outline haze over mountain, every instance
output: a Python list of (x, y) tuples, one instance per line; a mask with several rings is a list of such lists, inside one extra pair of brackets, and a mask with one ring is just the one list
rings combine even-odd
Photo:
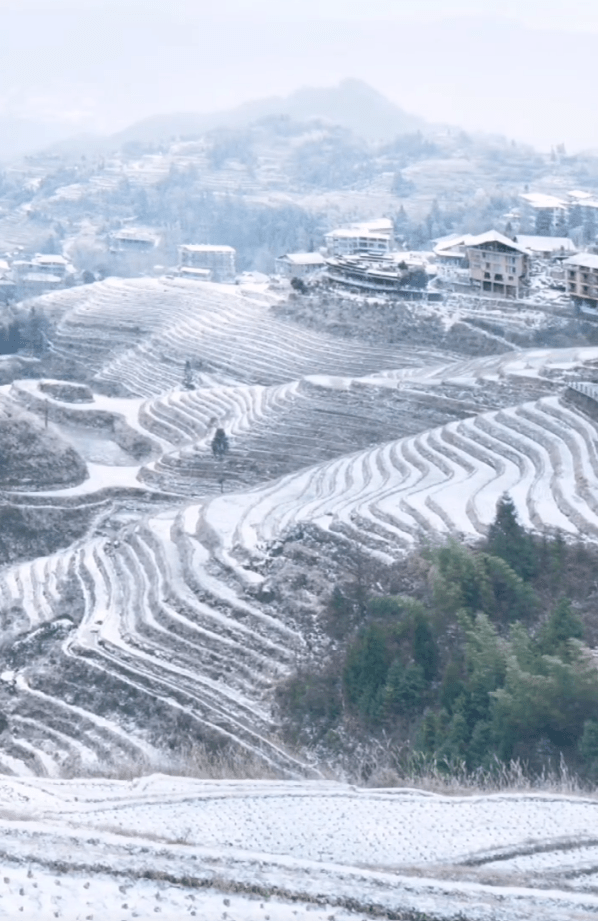
[(429, 121), (456, 124), (469, 131), (500, 133), (546, 148), (563, 141), (570, 150), (598, 146), (597, 130), (589, 114), (584, 88), (593, 85), (596, 20), (581, 16), (581, 4), (527, 3), (525, 15), (512, 3), (484, 18), (484, 4), (477, 4), (474, 17), (472, 3), (423, 4), (421, 16), (411, 4), (375, 3), (364, 11), (354, 5), (290, 3), (282, 8), (265, 3), (224, 2), (208, 14), (197, 5), (177, 0), (146, 5), (134, 0), (111, 2), (57, 0), (48, 9), (28, 0), (6, 2), (4, 38), (0, 40), (0, 113), (62, 127), (68, 123), (70, 134), (88, 130), (108, 135), (159, 113), (219, 113), (251, 100), (285, 96), (302, 86), (332, 86), (348, 77), (366, 81), (397, 105)]
[(403, 110), (365, 82), (354, 79), (346, 79), (334, 87), (304, 87), (285, 97), (273, 97), (251, 101), (225, 111), (205, 114), (181, 113), (159, 115), (142, 120), (113, 136), (111, 140), (121, 143), (131, 140), (150, 141), (178, 135), (198, 134), (216, 127), (239, 127), (269, 116), (286, 116), (299, 121), (320, 118), (349, 129), (362, 137), (373, 140), (387, 139), (425, 126), (424, 120)]

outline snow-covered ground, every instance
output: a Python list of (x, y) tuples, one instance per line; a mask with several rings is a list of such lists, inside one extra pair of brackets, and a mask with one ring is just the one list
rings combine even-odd
[[(272, 548), (305, 525), (324, 539), (355, 541), (367, 552), (389, 562), (424, 539), (433, 542), (455, 533), (472, 540), (484, 534), (502, 492), (510, 492), (525, 527), (598, 540), (598, 457), (595, 422), (564, 399), (564, 384), (592, 374), (598, 348), (533, 351), (355, 375), (319, 373), (269, 386), (245, 383), (212, 385), (187, 392), (178, 388), (154, 399), (95, 396), (93, 401), (77, 405), (50, 399), (51, 410), (62, 411), (83, 432), (88, 423), (94, 440), (111, 437), (110, 418), (151, 439), (158, 457), (143, 466), (87, 462), (90, 476), (81, 486), (36, 496), (36, 502), (85, 502), (95, 492), (129, 504), (156, 488), (149, 475), (161, 471), (167, 486), (184, 470), (191, 485), (201, 480), (198, 459), (205, 458), (205, 482), (219, 470), (208, 446), (215, 424), (225, 424), (240, 470), (264, 457), (251, 485), (190, 499), (174, 497), (151, 511), (127, 509), (119, 531), (91, 533), (69, 548), (0, 571), (0, 602), (11, 641), (61, 623), (54, 651), (67, 675), (74, 663), (87, 677), (75, 695), (29, 658), (7, 682), (16, 692), (10, 699), (10, 730), (0, 738), (0, 769), (10, 773), (61, 776), (68, 770), (97, 771), (115, 758), (159, 769), (163, 764), (159, 741), (145, 730), (157, 694), (169, 722), (188, 721), (200, 735), (216, 736), (285, 776), (312, 776), (311, 769), (280, 747), (271, 706), (273, 687), (289, 674), (311, 643), (291, 606), (269, 603), (266, 590)], [(458, 411), (460, 417), (413, 434), (391, 440), (370, 440), (368, 424), (376, 415), (380, 431), (398, 415), (402, 396), (437, 394), (440, 404), (450, 391), (447, 414)], [(123, 685), (145, 705), (123, 724), (118, 708), (107, 714), (102, 707), (103, 694), (121, 699)], [(35, 380), (14, 384), (9, 396), (41, 411), (45, 405)], [(483, 401), (501, 386), (501, 409), (467, 414), (463, 410)], [(266, 476), (276, 454), (293, 472), (274, 478)], [(325, 456), (321, 463), (310, 462), (310, 443)], [(538, 388), (548, 396), (525, 401)]]
[[(267, 595), (268, 567), (288, 536), (307, 526), (311, 537), (357, 543), (367, 552), (390, 561), (419, 542), (459, 534), (472, 539), (485, 533), (500, 495), (508, 490), (526, 527), (598, 540), (598, 452), (595, 422), (564, 398), (567, 382), (593, 377), (598, 348), (538, 349), (467, 359), (404, 347), (376, 347), (320, 335), (271, 316), (268, 298), (258, 291), (164, 279), (108, 282), (50, 296), (54, 312), (62, 317), (55, 345), (60, 356), (82, 362), (104, 389), (128, 394), (70, 404), (42, 393), (36, 380), (14, 383), (9, 399), (52, 417), (84, 454), (90, 475), (80, 487), (35, 495), (37, 503), (81, 505), (95, 493), (115, 504), (117, 527), (105, 528), (106, 509), (79, 542), (48, 556), (7, 567), (0, 572), (0, 607), (7, 625), (4, 640), (22, 644), (13, 664), (0, 674), (8, 723), (0, 742), (0, 917), (85, 919), (149, 917), (271, 921), (308, 917), (328, 921), (371, 917), (561, 921), (598, 915), (597, 801), (547, 796), (441, 797), (414, 791), (366, 791), (322, 781), (318, 772), (279, 743), (272, 689), (293, 670), (313, 639), (291, 607)], [(181, 739), (216, 739), (268, 775), (292, 778), (285, 782), (204, 782), (159, 776), (132, 782), (58, 779), (71, 776), (183, 767)], [(210, 444), (217, 426), (224, 427), (232, 443), (227, 470), (238, 465), (240, 483), (219, 483)], [(197, 389), (183, 389), (185, 362), (190, 361)], [(153, 490), (157, 506), (141, 506)], [(142, 461), (127, 451), (136, 442)]]
[[(262, 781), (201, 781), (157, 775), (131, 782), (90, 781), (6, 780), (0, 785), (0, 912), (5, 917), (80, 919), (187, 918), (280, 921), (308, 918), (324, 921), (381, 917), (511, 921), (538, 917), (550, 921), (592, 918), (598, 913), (598, 887), (587, 881), (598, 868), (598, 844), (595, 839), (598, 801), (592, 799), (510, 794), (450, 798), (412, 790), (365, 790), (334, 783), (286, 783)], [(490, 882), (497, 860), (511, 866)]]

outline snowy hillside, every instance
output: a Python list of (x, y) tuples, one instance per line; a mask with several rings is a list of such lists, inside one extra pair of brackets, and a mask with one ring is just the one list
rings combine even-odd
[(127, 388), (132, 395), (153, 396), (182, 383), (184, 363), (188, 360), (198, 366), (199, 380), (271, 384), (322, 371), (332, 374), (357, 374), (442, 359), (441, 353), (432, 351), (426, 356), (411, 348), (378, 348), (309, 332), (296, 325), (273, 317), (269, 310), (272, 298), (255, 289), (202, 283), (187, 279), (115, 279), (43, 297), (39, 300), (50, 313), (63, 315), (53, 344), (56, 354), (95, 371), (99, 381), (116, 383)]
[[(473, 358), (397, 345), (382, 347), (314, 332), (271, 313), (272, 296), (257, 289), (146, 279), (112, 280), (40, 299), (57, 322), (47, 369), (68, 368), (71, 381), (21, 379), (2, 387), (2, 403), (11, 419), (28, 412), (50, 443), (72, 444), (88, 474), (83, 481), (57, 488), (27, 480), (5, 492), (11, 508), (57, 532), (45, 556), (25, 546), (15, 563), (0, 568), (1, 663), (0, 676), (0, 915), (96, 921), (103, 917), (273, 921), (363, 921), (364, 916), (403, 919), (587, 919), (598, 914), (598, 845), (594, 799), (521, 794), (448, 798), (411, 790), (365, 790), (325, 781), (327, 767), (307, 748), (298, 753), (283, 743), (275, 689), (304, 663), (325, 657), (331, 647), (322, 624), (332, 585), (352, 553), (377, 564), (394, 564), (413, 548), (456, 536), (470, 542), (485, 535), (502, 493), (511, 495), (522, 525), (534, 532), (598, 541), (598, 445), (592, 387), (570, 388), (596, 377), (598, 348), (538, 349)], [(201, 781), (152, 773), (206, 774), (205, 752), (212, 752), (233, 776), (279, 779)], [(53, 523), (80, 511), (86, 513), (67, 539)], [(230, 451), (219, 460), (211, 448), (218, 427), (226, 432)]]
[[(3, 686), (10, 731), (0, 736), (0, 764), (6, 772), (59, 776), (67, 771), (95, 771), (122, 763), (161, 766), (170, 746), (180, 747), (183, 738), (219, 739), (289, 776), (312, 771), (280, 746), (271, 709), (273, 688), (318, 641), (317, 620), (307, 619), (303, 609), (318, 610), (316, 598), (295, 592), (283, 598), (270, 597), (269, 572), (284, 543), (308, 526), (317, 540), (356, 546), (388, 562), (423, 540), (435, 542), (449, 535), (482, 536), (493, 517), (498, 498), (508, 490), (526, 527), (594, 539), (598, 536), (597, 453), (594, 422), (565, 399), (564, 382), (590, 373), (598, 354), (594, 348), (524, 353), (385, 373), (364, 378), (314, 376), (280, 385), (214, 385), (187, 392), (178, 389), (150, 401), (96, 396), (92, 402), (72, 405), (40, 392), (36, 381), (16, 382), (7, 393), (15, 405), (50, 414), (65, 431), (96, 432), (99, 422), (119, 418), (136, 437), (145, 434), (153, 443), (154, 459), (145, 465), (130, 459), (110, 464), (114, 422), (104, 431), (104, 464), (89, 464), (90, 477), (80, 486), (44, 494), (43, 502), (88, 502), (95, 496), (127, 505), (117, 532), (92, 534), (50, 556), (23, 562), (0, 571), (0, 595), (11, 642)], [(254, 487), (217, 493), (219, 470), (233, 478), (235, 469), (215, 461), (209, 447), (215, 419), (231, 433), (231, 458)], [(420, 426), (430, 414), (454, 421), (380, 444), (382, 434), (418, 425), (410, 399), (420, 400)], [(145, 501), (154, 483), (179, 495), (160, 498), (160, 508), (132, 511), (131, 503)], [(491, 397), (506, 407), (466, 416)], [(294, 472), (270, 481), (268, 474), (277, 462)], [(508, 406), (517, 398), (544, 391), (553, 395)], [(328, 460), (309, 465), (311, 449)], [(189, 503), (184, 491), (205, 496)], [(20, 493), (19, 502), (35, 501)]]
[[(12, 490), (11, 501), (24, 514), (86, 510), (77, 540), (55, 540), (56, 551), (40, 557), (33, 553), (0, 570), (0, 605), (4, 634), (0, 705), (8, 726), (0, 735), (0, 769), (8, 774), (51, 777), (127, 769), (139, 771), (183, 764), (194, 744), (217, 744), (286, 777), (313, 776), (318, 772), (282, 745), (272, 699), (277, 684), (323, 645), (319, 617), (333, 577), (328, 561), (354, 547), (386, 563), (423, 542), (436, 543), (450, 535), (473, 539), (484, 535), (502, 493), (509, 492), (525, 527), (594, 540), (598, 538), (596, 423), (568, 399), (567, 383), (592, 378), (598, 361), (598, 348), (543, 349), (464, 360), (439, 352), (367, 345), (357, 340), (327, 337), (271, 315), (271, 297), (258, 290), (181, 281), (112, 280), (47, 296), (39, 300), (58, 320), (52, 355), (73, 362), (83, 381), (119, 394), (94, 393), (77, 403), (58, 382), (18, 381), (3, 388), (3, 400), (14, 415), (26, 407), (82, 453), (89, 476), (81, 483), (61, 489)], [(217, 426), (225, 429), (231, 449), (223, 460), (215, 459), (210, 446)], [(184, 388), (185, 362), (190, 362), (194, 389)], [(288, 563), (288, 586), (272, 577)], [(311, 553), (307, 583), (304, 552)], [(306, 533), (311, 547), (300, 549)]]

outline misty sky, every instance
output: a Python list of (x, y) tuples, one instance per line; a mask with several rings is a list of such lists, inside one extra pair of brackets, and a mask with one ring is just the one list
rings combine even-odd
[(572, 149), (598, 146), (598, 126), (590, 93), (595, 83), (595, 49), (598, 31), (598, 4), (588, 0), (501, 0), (500, 5), (482, 0), (302, 0), (49, 0), (0, 0), (4, 23), (0, 40), (0, 113), (69, 124), (72, 130), (112, 131), (144, 116), (171, 111), (214, 111), (260, 96), (284, 95), (303, 85), (330, 85), (346, 77), (362, 78), (402, 107), (428, 119), (511, 136), (545, 147), (564, 141)]

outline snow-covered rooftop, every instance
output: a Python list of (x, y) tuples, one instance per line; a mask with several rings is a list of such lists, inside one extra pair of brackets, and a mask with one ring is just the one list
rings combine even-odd
[(464, 252), (459, 252), (459, 248), (469, 245), (474, 238), (471, 234), (453, 234), (449, 236), (441, 238), (437, 241), (433, 252), (438, 256), (464, 256)]
[(362, 230), (371, 232), (388, 234), (393, 232), (393, 224), (391, 219), (385, 218), (379, 218), (367, 221), (352, 223), (348, 226), (352, 229)]
[(36, 264), (45, 265), (68, 266), (68, 260), (60, 254), (37, 254), (35, 258)]
[(315, 252), (309, 252), (305, 253), (289, 253), (279, 257), (288, 261), (296, 265), (324, 265), (326, 261), (322, 254)]
[(217, 253), (235, 253), (235, 249), (231, 246), (225, 245), (195, 244), (184, 244), (179, 247), (181, 251), (200, 253), (204, 252)]
[(325, 234), (325, 238), (365, 238), (380, 239), (388, 237), (388, 232), (382, 230), (374, 231), (365, 227), (356, 227), (352, 228), (340, 228), (329, 232)]
[(565, 209), (565, 203), (560, 199), (554, 196), (548, 194), (534, 192), (536, 193), (523, 193), (520, 197), (525, 201), (533, 208), (554, 208)]
[(575, 245), (571, 239), (566, 237), (556, 237), (518, 234), (516, 238), (517, 243), (533, 252), (566, 251), (572, 253), (576, 251)]
[(489, 243), (495, 242), (500, 243), (512, 249), (524, 254), (528, 254), (528, 250), (508, 237), (495, 230), (491, 230), (477, 236), (470, 237), (466, 244), (469, 247), (477, 247)]
[(598, 254), (586, 253), (579, 253), (565, 260), (565, 265), (574, 265), (583, 266), (591, 268), (598, 268)]
[(138, 230), (128, 228), (115, 232), (112, 238), (125, 242), (138, 242), (151, 244), (155, 245), (158, 241), (158, 237), (154, 234), (148, 231)]
[(586, 191), (576, 190), (572, 190), (567, 193), (569, 198), (582, 202), (580, 201), (593, 198), (592, 193)]
[(187, 266), (181, 266), (179, 269), (180, 274), (192, 276), (197, 277), (203, 279), (210, 279), (212, 274), (210, 269), (203, 268), (199, 268)]

